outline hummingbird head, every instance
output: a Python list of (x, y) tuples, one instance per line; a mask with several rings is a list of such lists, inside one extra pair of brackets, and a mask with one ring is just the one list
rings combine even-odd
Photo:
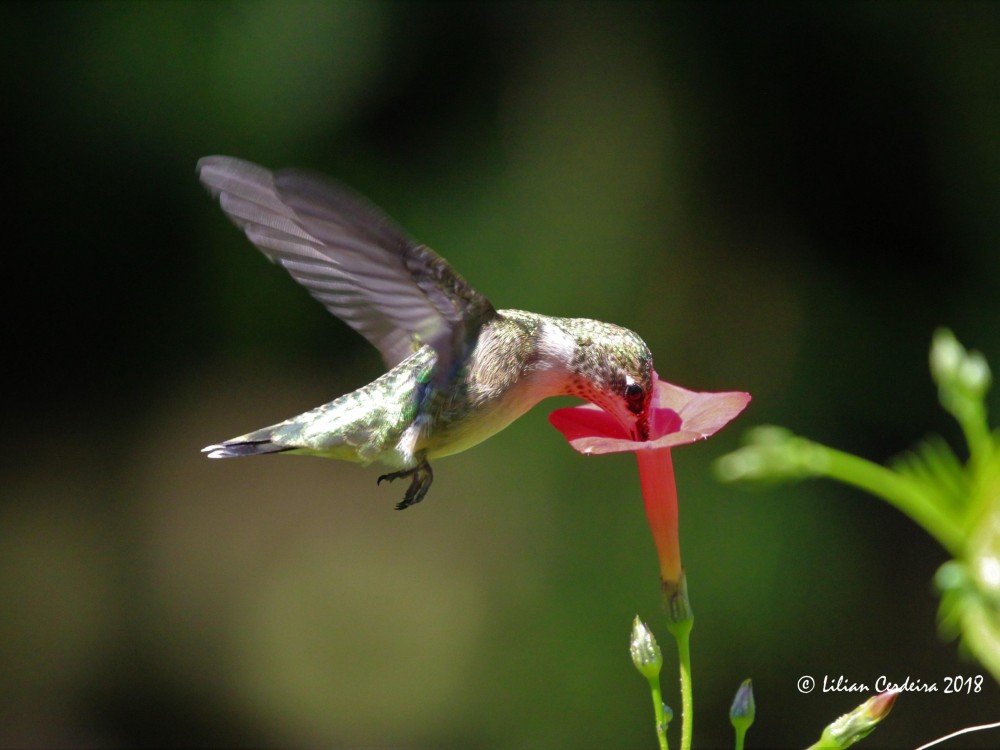
[(649, 409), (653, 388), (653, 366), (651, 352), (643, 340), (631, 330), (615, 325), (592, 320), (576, 319), (568, 322), (576, 343), (569, 382), (566, 393), (590, 401), (615, 417), (633, 440), (647, 440), (649, 428)]

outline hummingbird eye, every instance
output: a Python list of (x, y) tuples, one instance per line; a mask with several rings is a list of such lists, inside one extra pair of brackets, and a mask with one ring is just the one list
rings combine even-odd
[(636, 413), (640, 411), (643, 405), (645, 395), (642, 386), (637, 383), (629, 383), (624, 390), (624, 395), (630, 410)]

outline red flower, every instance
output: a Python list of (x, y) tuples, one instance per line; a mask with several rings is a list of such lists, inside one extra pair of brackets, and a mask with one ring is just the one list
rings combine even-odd
[(670, 448), (709, 438), (742, 411), (750, 401), (750, 394), (742, 392), (693, 392), (660, 380), (654, 371), (654, 392), (649, 409), (649, 438), (644, 441), (632, 440), (625, 428), (609, 413), (592, 404), (555, 410), (549, 416), (550, 421), (567, 439), (572, 447), (579, 452), (590, 455), (631, 451), (636, 454), (646, 512), (660, 559), (661, 580), (665, 590), (680, 587), (683, 575), (679, 549), (677, 495)]

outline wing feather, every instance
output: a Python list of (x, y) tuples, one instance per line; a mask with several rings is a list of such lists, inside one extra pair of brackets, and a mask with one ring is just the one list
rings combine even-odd
[(437, 351), (438, 377), (448, 377), (452, 362), (462, 357), (483, 323), (496, 313), (491, 304), (430, 249), (413, 241), (376, 207), (344, 187), (315, 174), (298, 170), (273, 171), (232, 157), (214, 156), (200, 159), (197, 170), (201, 181), (219, 201), (225, 213), (269, 259), (279, 264), (331, 312), (363, 335), (378, 349), (390, 369), (423, 344), (431, 344)]

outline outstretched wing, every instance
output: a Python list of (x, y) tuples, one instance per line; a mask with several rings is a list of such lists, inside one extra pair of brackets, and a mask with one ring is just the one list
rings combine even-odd
[(381, 211), (345, 187), (320, 176), (300, 170), (271, 171), (246, 161), (220, 155), (200, 159), (196, 170), (202, 182), (218, 200), (226, 214), (269, 259), (281, 265), (333, 314), (358, 331), (379, 350), (388, 368), (392, 368), (425, 343), (437, 350), (437, 378), (448, 377), (452, 364), (474, 340), (482, 323), (496, 314), (489, 300), (469, 286), (443, 259), (427, 247), (414, 242)]

